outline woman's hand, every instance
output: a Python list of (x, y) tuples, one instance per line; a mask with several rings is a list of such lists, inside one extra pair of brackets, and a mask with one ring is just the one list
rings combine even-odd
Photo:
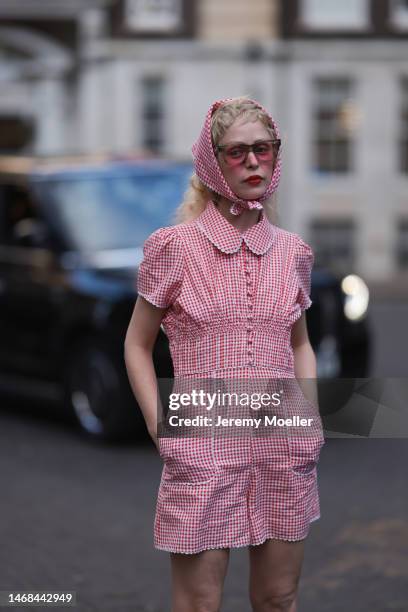
[(153, 349), (160, 327), (161, 321), (166, 309), (157, 308), (139, 295), (137, 300), (127, 332), (125, 342), (125, 362), (129, 380), (134, 395), (143, 414), (147, 429), (157, 449), (158, 449), (157, 430), (157, 416), (161, 406), (156, 374), (152, 357)]
[(317, 383), (316, 379), (317, 375), (316, 358), (308, 337), (305, 312), (303, 312), (301, 316), (293, 326), (291, 336), (291, 342), (293, 351), (295, 375), (304, 397), (318, 410), (318, 400)]
[(155, 446), (158, 453), (160, 454), (159, 446), (159, 442), (158, 438), (157, 433), (156, 431), (150, 431), (149, 433), (152, 440)]

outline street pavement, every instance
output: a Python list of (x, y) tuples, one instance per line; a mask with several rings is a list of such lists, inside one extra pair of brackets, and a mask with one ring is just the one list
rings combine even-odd
[[(0, 590), (76, 591), (78, 612), (169, 612), (170, 570), (168, 554), (153, 548), (153, 523), (156, 498), (162, 463), (153, 446), (148, 440), (118, 445), (97, 444), (80, 435), (74, 427), (52, 415), (52, 408), (29, 402), (22, 404), (3, 400), (0, 411), (0, 482), (1, 486), (0, 557)], [(408, 439), (355, 438), (347, 439), (328, 437), (322, 450), (318, 469), (321, 512), (321, 518), (312, 524), (306, 543), (304, 564), (300, 583), (298, 612), (408, 612), (408, 489), (407, 485)], [(374, 343), (372, 376), (407, 376), (406, 348), (408, 344), (407, 303), (396, 300), (391, 303), (377, 301), (372, 308)], [(247, 590), (248, 568), (247, 549), (232, 549), (221, 612), (250, 612)], [(17, 610), (28, 610), (18, 605)]]
[(408, 377), (408, 360), (407, 356), (408, 338), (408, 301), (396, 300), (378, 300), (371, 305), (370, 311), (371, 327), (373, 338), (373, 350), (371, 370), (370, 375), (373, 377)]
[[(170, 574), (168, 554), (154, 549), (152, 539), (155, 500), (161, 471), (161, 460), (149, 442), (116, 446), (93, 443), (79, 435), (76, 430), (61, 421), (20, 413), (15, 408), (0, 413), (0, 457), (2, 493), (0, 567), (0, 590), (75, 590), (77, 599), (77, 610), (89, 612), (169, 612)], [(319, 466), (319, 484), (322, 518), (313, 523), (307, 540), (299, 594), (299, 612), (384, 612), (388, 610), (404, 612), (408, 611), (408, 496), (406, 472), (408, 461), (408, 444), (406, 439), (340, 439), (328, 438), (322, 451)], [(247, 590), (248, 572), (247, 549), (232, 549), (224, 593), (222, 612), (250, 612)]]

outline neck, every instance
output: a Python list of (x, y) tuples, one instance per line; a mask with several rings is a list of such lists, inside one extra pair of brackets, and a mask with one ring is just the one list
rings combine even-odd
[(213, 200), (215, 205), (223, 216), (239, 231), (242, 233), (260, 221), (262, 211), (258, 210), (249, 210), (245, 209), (237, 216), (230, 213), (231, 201), (221, 196), (217, 201)]

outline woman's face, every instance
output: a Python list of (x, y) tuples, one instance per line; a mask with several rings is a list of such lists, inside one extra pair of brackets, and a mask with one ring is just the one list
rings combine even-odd
[[(220, 167), (226, 181), (231, 189), (239, 198), (249, 200), (255, 200), (261, 197), (266, 190), (269, 184), (273, 173), (274, 165), (274, 160), (263, 161), (261, 155), (258, 160), (252, 149), (248, 154), (246, 160), (240, 163), (235, 163), (232, 158), (228, 164), (221, 150), (217, 156)], [(226, 131), (218, 144), (223, 147), (235, 144), (245, 144), (252, 145), (258, 141), (269, 141), (273, 138), (270, 133), (261, 121), (253, 122), (238, 118)], [(231, 149), (232, 155), (236, 153)], [(252, 180), (248, 181), (251, 176)]]

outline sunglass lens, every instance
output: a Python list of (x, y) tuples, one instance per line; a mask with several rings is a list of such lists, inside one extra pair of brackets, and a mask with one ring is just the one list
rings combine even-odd
[(236, 165), (241, 163), (245, 157), (246, 153), (245, 148), (237, 146), (225, 149), (225, 159), (228, 164), (232, 165)]

